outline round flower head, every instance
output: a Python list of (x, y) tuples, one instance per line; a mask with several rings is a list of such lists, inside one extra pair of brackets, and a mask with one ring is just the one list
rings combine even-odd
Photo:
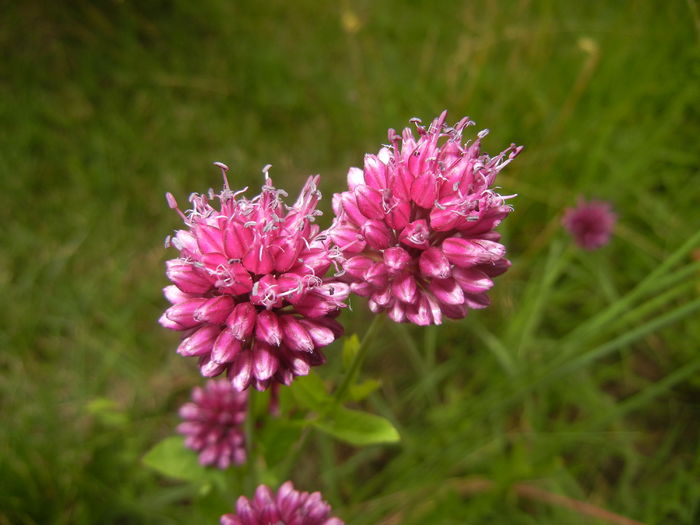
[(255, 496), (250, 500), (242, 495), (238, 500), (236, 507), (237, 514), (227, 514), (221, 517), (220, 525), (344, 525), (342, 520), (330, 516), (331, 508), (322, 498), (319, 492), (310, 493), (296, 491), (291, 481), (287, 481), (279, 489), (275, 495), (267, 486), (261, 485), (256, 489)]
[(252, 384), (259, 390), (265, 390), (272, 381), (289, 385), (294, 376), (307, 375), (311, 366), (321, 365), (326, 360), (320, 349), (335, 340), (342, 332), (342, 327), (334, 319), (349, 293), (348, 285), (331, 279), (322, 279), (338, 255), (313, 221), (320, 212), (315, 209), (320, 196), (317, 187), (319, 176), (309, 177), (295, 205), (288, 207), (280, 200), (286, 193), (273, 187), (265, 169), (265, 184), (260, 195), (248, 200), (240, 196), (246, 189), (234, 193), (229, 188), (225, 165), (220, 164), (224, 177), (224, 189), (218, 194), (190, 195), (192, 209), (181, 213), (171, 193), (166, 195), (169, 205), (180, 213), (188, 229), (178, 231), (166, 242), (180, 251), (179, 257), (168, 261), (166, 274), (174, 284), (164, 289), (165, 296), (172, 304), (159, 320), (167, 328), (183, 331), (185, 336), (177, 351), (184, 356), (198, 356), (202, 375), (212, 377), (226, 371), (236, 390), (243, 390)]
[(181, 407), (179, 413), (183, 421), (176, 430), (186, 437), (185, 446), (199, 452), (199, 461), (202, 465), (213, 466), (224, 469), (233, 464), (239, 465), (245, 462), (246, 456), (243, 424), (246, 416), (248, 392), (237, 392), (227, 380), (207, 381), (205, 388), (197, 387), (193, 389), (192, 400)]
[(480, 152), (480, 145), (488, 130), (481, 131), (473, 143), (461, 144), (461, 133), (474, 122), (465, 117), (453, 127), (445, 126), (446, 111), (426, 129), (415, 120), (418, 138), (407, 127), (400, 137), (393, 129), (388, 131), (390, 146), (382, 148), (377, 155), (365, 155), (364, 169), (350, 168), (348, 175), (349, 191), (334, 195), (334, 207), (337, 217), (331, 230), (332, 239), (341, 249), (346, 259), (343, 265), (352, 292), (369, 298), (369, 306), (374, 313), (384, 311), (396, 322), (411, 322), (419, 325), (440, 324), (443, 316), (457, 319), (466, 316), (468, 308), (484, 308), (490, 303), (486, 293), (493, 285), (491, 278), (504, 272), (510, 265), (499, 235), (494, 229), (512, 210), (504, 201), (511, 196), (501, 196), (491, 188), (495, 177), (523, 148), (512, 145), (494, 158)]
[(576, 244), (585, 250), (595, 250), (604, 246), (609, 242), (617, 216), (613, 213), (611, 204), (604, 201), (587, 201), (580, 199), (576, 207), (567, 209), (562, 220), (564, 226), (573, 238)]

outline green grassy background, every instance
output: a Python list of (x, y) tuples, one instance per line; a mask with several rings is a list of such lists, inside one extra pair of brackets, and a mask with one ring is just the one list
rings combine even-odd
[[(527, 147), (499, 179), (505, 193), (518, 193), (514, 212), (502, 227), (514, 268), (496, 282), (492, 308), (434, 329), (391, 326), (373, 350), (365, 375), (382, 379), (383, 386), (367, 407), (394, 420), (402, 435), (401, 445), (352, 449), (315, 435), (293, 477), (298, 487), (321, 490), (348, 524), (415, 523), (581, 524), (594, 522), (573, 511), (515, 494), (518, 482), (597, 505), (646, 523), (691, 524), (700, 522), (699, 455), (700, 376), (697, 242), (677, 251), (700, 227), (698, 137), (700, 133), (700, 21), (697, 1), (579, 3), (555, 0), (410, 2), (101, 1), (0, 3), (0, 217), (2, 221), (0, 339), (0, 523), (198, 523), (203, 518), (189, 502), (193, 491), (142, 467), (141, 456), (177, 425), (176, 409), (199, 380), (195, 364), (174, 354), (177, 337), (155, 324), (164, 306), (163, 239), (179, 222), (162, 197), (167, 190), (179, 197), (220, 184), (213, 160), (231, 165), (234, 185), (259, 185), (261, 167), (271, 162), (274, 181), (292, 193), (309, 173), (321, 173), (327, 211), (331, 194), (342, 189), (346, 170), (385, 142), (387, 127), (402, 128), (413, 115), (428, 120), (448, 108), (452, 122), (466, 114), (492, 130), (485, 147), (494, 155), (512, 141)], [(579, 194), (612, 200), (620, 218), (612, 244), (596, 254), (574, 250), (558, 225), (562, 212)], [(353, 313), (344, 314), (349, 331), (362, 332), (368, 319), (364, 303), (355, 300)], [(338, 344), (329, 349), (330, 366), (319, 374), (332, 381), (340, 357)], [(494, 483), (490, 490), (474, 490), (481, 479)]]

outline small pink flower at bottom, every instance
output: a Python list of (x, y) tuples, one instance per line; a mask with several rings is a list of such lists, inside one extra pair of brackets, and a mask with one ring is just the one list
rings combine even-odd
[(242, 496), (238, 499), (236, 507), (236, 514), (227, 514), (221, 517), (220, 525), (343, 525), (343, 521), (338, 518), (330, 516), (331, 506), (323, 500), (319, 492), (310, 493), (296, 491), (291, 481), (286, 481), (275, 494), (266, 485), (261, 485), (256, 489), (255, 496), (251, 499)]
[(185, 436), (185, 446), (199, 452), (199, 462), (203, 465), (227, 469), (231, 464), (240, 465), (246, 461), (245, 441), (243, 424), (247, 413), (247, 391), (239, 392), (225, 379), (215, 381), (208, 381), (205, 387), (197, 387), (193, 389), (192, 400), (181, 407), (179, 413), (183, 421), (176, 430)]
[(612, 210), (612, 206), (609, 202), (592, 200), (588, 201), (581, 199), (575, 208), (566, 208), (562, 223), (574, 240), (577, 245), (586, 250), (595, 250), (604, 246), (609, 242), (616, 219), (616, 215)]

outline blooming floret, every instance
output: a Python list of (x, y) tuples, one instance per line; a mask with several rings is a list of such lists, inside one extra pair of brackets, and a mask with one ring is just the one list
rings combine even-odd
[(576, 207), (567, 209), (562, 220), (564, 226), (573, 238), (576, 244), (586, 250), (595, 250), (604, 246), (609, 242), (616, 219), (610, 203), (596, 200), (587, 201), (580, 199)]
[(317, 190), (319, 176), (309, 177), (294, 206), (286, 206), (281, 199), (286, 193), (273, 187), (265, 169), (265, 184), (260, 195), (248, 200), (229, 188), (225, 165), (218, 164), (224, 176), (224, 189), (218, 194), (191, 194), (192, 209), (182, 213), (171, 194), (166, 195), (169, 205), (180, 213), (188, 229), (177, 231), (166, 243), (179, 250), (179, 257), (168, 261), (166, 275), (174, 283), (163, 290), (171, 305), (159, 320), (164, 327), (185, 332), (177, 353), (187, 356), (198, 356), (202, 376), (213, 377), (226, 371), (236, 390), (243, 390), (252, 385), (264, 391), (273, 381), (289, 385), (295, 376), (307, 375), (311, 366), (321, 365), (326, 360), (320, 349), (341, 335), (342, 327), (335, 319), (349, 293), (348, 285), (331, 278), (323, 278), (338, 255), (314, 221), (319, 212), (315, 209), (321, 193)]
[(457, 319), (465, 316), (469, 308), (484, 308), (490, 303), (486, 293), (493, 285), (491, 278), (506, 271), (511, 264), (505, 257), (505, 247), (499, 243), (500, 234), (493, 230), (513, 209), (504, 201), (513, 196), (501, 196), (492, 187), (497, 174), (519, 154), (523, 147), (512, 145), (494, 158), (480, 152), (481, 142), (489, 130), (481, 131), (473, 143), (461, 144), (461, 133), (474, 122), (465, 117), (452, 128), (445, 125), (446, 111), (426, 129), (415, 119), (418, 138), (407, 127), (400, 137), (393, 129), (389, 130), (389, 146), (382, 148), (377, 155), (365, 155), (364, 169), (350, 168), (348, 175), (348, 191), (335, 195), (333, 204), (337, 217), (330, 234), (345, 255), (344, 270), (352, 292), (367, 297), (372, 312), (386, 311), (395, 322), (410, 322), (420, 325), (441, 324), (443, 315)]
[(255, 496), (251, 499), (242, 496), (238, 499), (236, 507), (237, 514), (227, 514), (221, 517), (220, 525), (344, 525), (342, 520), (330, 516), (331, 508), (323, 499), (319, 492), (310, 493), (296, 491), (291, 481), (287, 481), (279, 489), (275, 495), (267, 486), (261, 485), (256, 489)]
[(243, 424), (246, 418), (248, 391), (237, 392), (227, 380), (207, 381), (205, 388), (197, 387), (193, 389), (192, 400), (181, 407), (179, 413), (183, 421), (178, 427), (177, 431), (185, 436), (185, 445), (199, 453), (199, 461), (202, 465), (213, 466), (224, 469), (232, 464), (239, 465), (244, 463), (246, 458), (244, 431)]

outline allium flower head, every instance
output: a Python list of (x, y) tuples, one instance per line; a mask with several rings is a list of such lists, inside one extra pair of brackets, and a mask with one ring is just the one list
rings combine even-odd
[(224, 469), (233, 464), (239, 465), (245, 462), (246, 456), (243, 424), (246, 418), (248, 391), (237, 392), (227, 380), (210, 380), (204, 388), (194, 387), (192, 394), (192, 400), (181, 407), (179, 413), (183, 421), (176, 430), (185, 436), (185, 446), (199, 452), (199, 461), (202, 465), (213, 466)]
[(587, 202), (581, 198), (576, 207), (567, 209), (562, 220), (564, 226), (573, 238), (577, 245), (587, 250), (595, 250), (604, 246), (609, 242), (616, 219), (610, 202), (592, 200)]
[(220, 164), (224, 177), (224, 189), (218, 194), (191, 194), (192, 209), (182, 213), (171, 194), (166, 195), (169, 205), (180, 213), (187, 227), (165, 242), (179, 250), (179, 257), (168, 261), (166, 274), (174, 284), (164, 289), (165, 296), (172, 304), (159, 320), (164, 327), (185, 332), (177, 351), (184, 356), (198, 356), (202, 375), (212, 377), (226, 371), (236, 389), (244, 391), (250, 384), (263, 391), (273, 381), (289, 385), (294, 376), (307, 375), (311, 366), (322, 364), (326, 360), (320, 349), (335, 340), (342, 332), (342, 327), (334, 319), (349, 293), (348, 285), (330, 278), (323, 278), (338, 254), (314, 222), (320, 193), (317, 189), (318, 176), (309, 178), (295, 204), (287, 207), (281, 199), (286, 193), (273, 187), (265, 169), (265, 184), (260, 195), (250, 199), (241, 196), (245, 189), (235, 193), (229, 189), (225, 165)]
[(473, 142), (461, 143), (462, 132), (474, 123), (465, 117), (452, 128), (445, 125), (446, 111), (426, 129), (415, 119), (418, 137), (407, 127), (400, 136), (393, 129), (389, 130), (389, 146), (383, 147), (377, 155), (365, 155), (364, 169), (350, 168), (348, 175), (349, 190), (334, 196), (334, 207), (337, 217), (330, 234), (345, 256), (344, 269), (352, 291), (369, 299), (369, 306), (374, 313), (384, 311), (396, 322), (408, 321), (419, 325), (440, 324), (443, 316), (457, 319), (465, 316), (469, 308), (484, 308), (490, 303), (486, 293), (493, 285), (491, 278), (504, 272), (510, 265), (499, 235), (494, 229), (512, 210), (504, 201), (513, 196), (500, 196), (492, 187), (496, 176), (523, 148), (512, 145), (494, 158), (480, 151), (481, 141), (489, 131), (482, 130)]
[(310, 493), (296, 491), (291, 481), (287, 481), (279, 489), (275, 495), (267, 486), (262, 485), (257, 488), (254, 497), (250, 500), (242, 495), (238, 500), (236, 507), (237, 514), (227, 514), (221, 517), (220, 525), (344, 525), (342, 520), (330, 516), (331, 508), (323, 499), (319, 492)]

